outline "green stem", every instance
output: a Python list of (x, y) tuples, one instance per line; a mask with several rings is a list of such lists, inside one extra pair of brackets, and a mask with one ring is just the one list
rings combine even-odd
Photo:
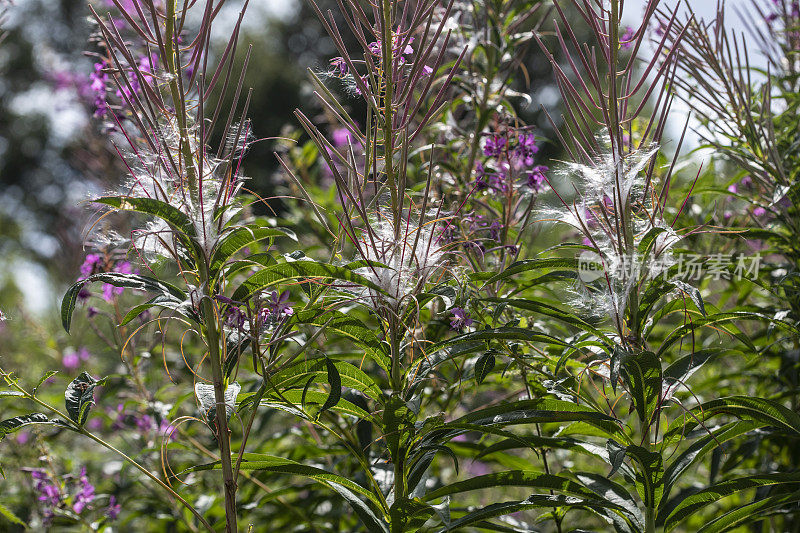
[(402, 212), (402, 191), (399, 191), (393, 165), (394, 145), (393, 114), (393, 81), (392, 77), (394, 37), (393, 33), (392, 0), (382, 0), (382, 76), (384, 87), (383, 109), (384, 113), (383, 135), (384, 153), (384, 170), (390, 191), (395, 237), (399, 241), (401, 228)]
[(211, 299), (211, 287), (208, 271), (208, 265), (201, 258), (200, 280), (202, 289), (205, 293), (202, 299), (202, 311), (205, 324), (204, 333), (208, 344), (215, 397), (215, 410), (217, 434), (217, 440), (219, 444), (224, 488), (226, 523), (226, 533), (237, 533), (236, 491), (237, 487), (232, 465), (230, 442), (230, 435), (227, 418), (225, 395), (226, 386), (220, 347), (217, 314)]
[(174, 46), (174, 39), (176, 8), (176, 0), (167, 0), (166, 5), (165, 36), (166, 62), (170, 77), (169, 86), (179, 130), (179, 146), (184, 162), (191, 199), (199, 199), (199, 192), (189, 137), (186, 116), (186, 109), (178, 83), (178, 78), (181, 74), (178, 63)]

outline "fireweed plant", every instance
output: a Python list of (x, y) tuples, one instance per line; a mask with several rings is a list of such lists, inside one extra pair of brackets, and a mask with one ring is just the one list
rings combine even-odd
[[(120, 358), (124, 374), (98, 379), (84, 371), (66, 387), (63, 410), (40, 390), (54, 377), (51, 370), (32, 389), (4, 369), (5, 397), (36, 404), (40, 410), (0, 421), (3, 437), (38, 424), (89, 439), (125, 460), (176, 508), (168, 527), (186, 531), (257, 530), (408, 532), (417, 531), (726, 531), (755, 521), (784, 531), (796, 527), (800, 477), (789, 460), (744, 461), (740, 443), (756, 435), (791, 443), (800, 435), (800, 415), (783, 404), (795, 391), (760, 397), (749, 386), (723, 397), (699, 380), (718, 380), (713, 364), (763, 349), (769, 335), (748, 336), (736, 325), (746, 320), (795, 335), (790, 320), (743, 308), (719, 310), (677, 268), (682, 246), (719, 229), (685, 223), (698, 177), (681, 175), (680, 141), (669, 158), (666, 135), (676, 92), (706, 88), (709, 107), (720, 115), (743, 107), (715, 103), (720, 94), (746, 94), (746, 116), (711, 144), (752, 176), (752, 189), (776, 218), (753, 234), (789, 244), (796, 211), (791, 122), (796, 13), (789, 2), (761, 5), (773, 33), (785, 37), (765, 88), (746, 87), (721, 30), (709, 41), (694, 19), (684, 20), (650, 0), (637, 27), (622, 26), (623, 0), (518, 1), (338, 0), (336, 13), (309, 2), (338, 51), (325, 67), (309, 73), (322, 118), (294, 113), (310, 143), (278, 155), (288, 189), (298, 202), (284, 218), (304, 229), (296, 233), (254, 213), (263, 199), (246, 187), (242, 161), (257, 128), (247, 120), (250, 95), (243, 82), (251, 50), (239, 66), (235, 60), (246, 1), (225, 47), (212, 51), (212, 26), (224, 2), (110, 0), (90, 7), (95, 22), (88, 101), (129, 174), (120, 191), (91, 201), (98, 210), (89, 252), (62, 304), (63, 327), (87, 323)], [(64, 475), (53, 464), (25, 471), (38, 499), (44, 526), (61, 520), (99, 530), (129, 512), (116, 496), (99, 495), (86, 468)], [(563, 105), (560, 115), (547, 109), (566, 161), (544, 167), (538, 153), (547, 140), (518, 117), (526, 102), (523, 48), (550, 60)], [(144, 354), (161, 351), (169, 386), (155, 385)], [(95, 423), (104, 412), (112, 432), (136, 427), (140, 449)], [(533, 240), (564, 230), (571, 240), (542, 251)], [(793, 295), (789, 267), (767, 285)], [(62, 361), (69, 370), (95, 357), (79, 348)], [(103, 392), (121, 380), (134, 409)], [(167, 405), (170, 388), (197, 406)], [(230, 91), (233, 104), (225, 110), (220, 103)], [(160, 465), (148, 456), (154, 447), (160, 451)], [(791, 264), (790, 248), (775, 248)], [(0, 505), (3, 517), (24, 523)], [(737, 87), (726, 92), (705, 82)]]

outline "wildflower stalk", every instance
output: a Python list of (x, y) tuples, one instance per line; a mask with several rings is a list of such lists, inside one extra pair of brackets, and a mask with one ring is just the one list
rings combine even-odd
[(165, 36), (166, 62), (168, 71), (170, 91), (176, 111), (175, 115), (178, 123), (180, 142), (179, 140), (180, 151), (184, 160), (186, 175), (192, 202), (196, 197), (198, 204), (202, 201), (199, 197), (197, 178), (195, 174), (192, 154), (188, 136), (188, 131), (184, 101), (178, 83), (179, 72), (174, 45), (174, 37), (176, 9), (176, 0), (167, 0), (166, 5)]
[(208, 292), (202, 299), (202, 309), (205, 324), (204, 333), (208, 343), (210, 360), (215, 397), (215, 413), (216, 425), (223, 479), (226, 516), (226, 532), (231, 533), (237, 532), (236, 499), (236, 483), (232, 463), (225, 397), (225, 383), (222, 358), (220, 350), (220, 337), (218, 327), (217, 314), (210, 296), (208, 266), (206, 259), (201, 257), (200, 283)]
[(395, 235), (396, 240), (400, 238), (402, 207), (400, 203), (402, 199), (398, 190), (396, 177), (394, 173), (393, 162), (394, 140), (393, 123), (393, 49), (395, 45), (393, 31), (392, 0), (382, 0), (382, 44), (383, 66), (382, 70), (384, 81), (384, 122), (383, 126), (384, 160), (384, 170), (390, 191)]
[(166, 483), (132, 458), (100, 437), (90, 432), (83, 426), (76, 423), (65, 413), (24, 389), (0, 367), (0, 373), (9, 387), (22, 394), (29, 400), (60, 417), (64, 424), (68, 425), (72, 430), (94, 441), (122, 458), (141, 472), (178, 501), (197, 518), (204, 528), (213, 533), (215, 531), (211, 524), (188, 502)]

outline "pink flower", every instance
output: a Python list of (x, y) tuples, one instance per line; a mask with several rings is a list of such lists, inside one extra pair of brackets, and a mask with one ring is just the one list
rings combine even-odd
[(62, 359), (62, 364), (64, 368), (68, 370), (72, 370), (77, 369), (80, 365), (80, 358), (77, 352), (73, 351), (68, 351), (63, 354)]

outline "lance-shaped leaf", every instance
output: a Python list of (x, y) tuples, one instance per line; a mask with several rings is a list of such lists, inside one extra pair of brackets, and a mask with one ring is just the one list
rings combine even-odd
[(478, 384), (481, 384), (495, 367), (495, 357), (494, 352), (490, 350), (483, 354), (476, 362), (474, 366), (474, 371), (475, 379)]
[(325, 360), (326, 366), (327, 380), (330, 387), (329, 394), (317, 415), (319, 417), (324, 412), (337, 405), (341, 398), (342, 381), (339, 373), (333, 361), (326, 357)]
[(65, 392), (65, 406), (70, 419), (77, 424), (81, 426), (86, 422), (90, 409), (94, 404), (94, 391), (96, 387), (104, 384), (105, 379), (97, 380), (85, 372), (83, 372), (69, 384)]
[(242, 283), (233, 294), (232, 300), (244, 301), (258, 291), (285, 281), (298, 279), (307, 280), (315, 280), (326, 283), (332, 280), (336, 280), (367, 287), (380, 293), (385, 292), (373, 282), (345, 267), (307, 260), (281, 263), (265, 267), (261, 269)]
[[(381, 503), (371, 492), (357, 483), (346, 478), (316, 467), (309, 466), (280, 457), (264, 454), (244, 453), (241, 469), (245, 471), (263, 471), (277, 474), (301, 476), (308, 478), (327, 486), (342, 496), (351, 506), (367, 527), (369, 532), (382, 533), (388, 533), (388, 528), (386, 524), (359, 496), (364, 497), (378, 509), (382, 509)], [(219, 460), (214, 462), (189, 468), (184, 473), (221, 468)]]
[(558, 495), (554, 496), (542, 495), (533, 495), (525, 500), (494, 503), (470, 512), (451, 522), (449, 526), (439, 530), (437, 533), (445, 533), (449, 531), (458, 531), (467, 526), (476, 524), (486, 520), (521, 511), (546, 508), (579, 508), (589, 510), (612, 520), (618, 520), (624, 525), (628, 523), (627, 518), (623, 518), (624, 509), (609, 502), (603, 502), (594, 498), (586, 499), (572, 496)]
[(800, 501), (800, 490), (786, 494), (779, 494), (760, 499), (750, 504), (739, 507), (716, 518), (699, 529), (697, 533), (720, 533), (726, 531), (730, 531), (740, 526), (757, 521), (759, 521), (771, 515), (776, 510), (796, 508), (796, 504)]
[(716, 416), (727, 414), (741, 419), (755, 421), (765, 425), (773, 426), (796, 437), (800, 435), (800, 415), (778, 403), (764, 398), (744, 396), (730, 396), (709, 401), (693, 408), (690, 416), (678, 418), (670, 424), (664, 435), (664, 446), (672, 445), (681, 440), (685, 434), (695, 429), (699, 425), (698, 420), (704, 421)]
[(259, 241), (281, 237), (287, 237), (296, 241), (297, 239), (294, 233), (290, 230), (282, 228), (260, 227), (256, 225), (250, 225), (237, 227), (226, 233), (216, 244), (213, 249), (210, 264), (210, 269), (215, 272), (238, 251)]
[(7, 435), (15, 432), (26, 426), (36, 424), (45, 424), (56, 425), (57, 422), (49, 419), (44, 413), (32, 413), (31, 414), (23, 415), (0, 421), (0, 441)]
[(292, 319), (299, 324), (308, 324), (326, 328), (324, 333), (335, 333), (347, 337), (364, 349), (367, 355), (388, 373), (390, 361), (387, 344), (379, 339), (374, 330), (363, 323), (358, 317), (338, 311), (314, 310), (298, 312)]
[(163, 220), (169, 224), (174, 228), (191, 236), (195, 235), (194, 227), (187, 215), (177, 208), (165, 202), (152, 198), (145, 198), (122, 196), (107, 196), (92, 200), (93, 203), (97, 203), (109, 206), (118, 209), (138, 212), (154, 216)]
[[(327, 361), (323, 358), (297, 362), (271, 376), (270, 382), (278, 391), (293, 387), (301, 387), (306, 384), (309, 378), (314, 378), (314, 382), (320, 382), (324, 379), (327, 380)], [(345, 361), (331, 361), (336, 368), (343, 386), (356, 390), (375, 400), (380, 400), (383, 392), (371, 377), (357, 367)]]
[(576, 404), (571, 402), (546, 398), (525, 400), (506, 403), (474, 411), (443, 426), (444, 429), (451, 425), (468, 424), (476, 426), (502, 426), (535, 423), (546, 423), (572, 421), (584, 421), (600, 429), (609, 436), (621, 434), (620, 429), (614, 418), (586, 406)]
[(671, 531), (684, 520), (696, 513), (702, 508), (715, 503), (727, 496), (749, 489), (787, 484), (796, 488), (800, 487), (800, 473), (783, 473), (763, 474), (728, 480), (718, 483), (684, 498), (670, 514), (664, 518), (664, 532)]
[(638, 465), (636, 477), (636, 486), (642, 499), (647, 507), (657, 508), (661, 500), (664, 493), (664, 475), (663, 460), (660, 452), (649, 451), (644, 448), (639, 446), (631, 445), (626, 448), (627, 455), (633, 459)]
[(626, 385), (640, 420), (643, 423), (649, 425), (654, 418), (662, 390), (662, 374), (661, 363), (658, 357), (651, 352), (645, 351), (639, 353), (626, 356), (621, 365), (621, 373), (623, 380)]
[(137, 274), (129, 274), (111, 272), (94, 274), (72, 285), (62, 300), (61, 313), (62, 324), (65, 330), (69, 333), (72, 317), (78, 296), (83, 286), (89, 283), (100, 282), (123, 288), (152, 292), (182, 301), (187, 299), (186, 294), (178, 288), (170, 284), (154, 278)]
[(717, 428), (701, 429), (703, 436), (695, 441), (669, 464), (665, 470), (665, 494), (668, 496), (673, 485), (679, 480), (681, 475), (687, 468), (701, 460), (704, 456), (722, 446), (724, 443), (756, 429), (764, 425), (754, 421), (747, 420), (729, 423)]
[(545, 259), (532, 259), (519, 261), (512, 264), (502, 272), (492, 276), (484, 281), (484, 286), (494, 283), (525, 272), (563, 268), (577, 270), (579, 266), (577, 258), (549, 258)]

